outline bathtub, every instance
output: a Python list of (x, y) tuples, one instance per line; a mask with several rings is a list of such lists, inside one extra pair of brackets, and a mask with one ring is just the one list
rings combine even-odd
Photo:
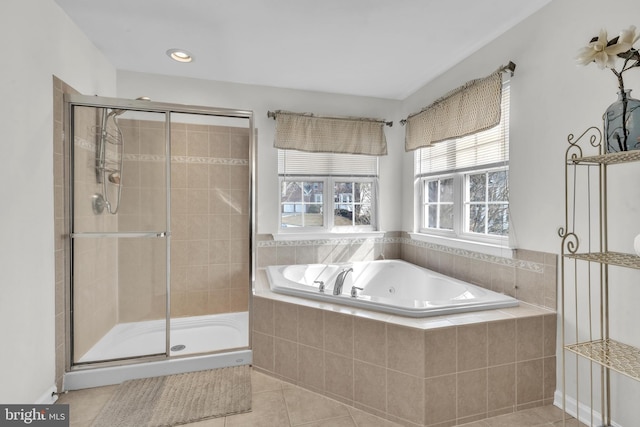
[(107, 360), (133, 356), (142, 354), (165, 353), (165, 320), (157, 320), (119, 324), (115, 326), (81, 358), (77, 369), (64, 373), (63, 390), (75, 390), (117, 384), (127, 380), (249, 364), (253, 361), (248, 339), (249, 321), (248, 312), (240, 312), (171, 319), (170, 344), (172, 348), (168, 358), (141, 363), (137, 363), (95, 367), (81, 364), (93, 360)]
[[(268, 266), (266, 270), (271, 290), (277, 293), (357, 307), (410, 317), (422, 317), (518, 306), (518, 300), (509, 296), (491, 291), (400, 260), (378, 260), (352, 263), (284, 265)], [(348, 267), (354, 270), (346, 275), (341, 295), (332, 295), (337, 276)], [(324, 284), (324, 291), (319, 290)]]

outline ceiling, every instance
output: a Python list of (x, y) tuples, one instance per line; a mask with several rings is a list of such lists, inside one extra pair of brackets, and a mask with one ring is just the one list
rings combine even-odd
[[(403, 99), (425, 84), (545, 5), (552, 0), (367, 0), (55, 0), (60, 6), (117, 69), (275, 87), (395, 99)], [(182, 48), (193, 54), (195, 61), (186, 64), (173, 61), (164, 53), (170, 48)]]

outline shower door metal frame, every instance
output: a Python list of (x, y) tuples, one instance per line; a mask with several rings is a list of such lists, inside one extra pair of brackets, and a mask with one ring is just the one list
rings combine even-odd
[[(252, 291), (255, 278), (255, 189), (256, 179), (255, 175), (256, 157), (254, 118), (253, 111), (158, 102), (139, 99), (134, 100), (73, 94), (64, 94), (65, 178), (65, 217), (67, 221), (65, 227), (69, 231), (65, 237), (65, 371), (130, 364), (174, 358), (197, 356), (197, 354), (188, 356), (170, 356), (171, 293), (170, 266), (171, 234), (170, 230), (171, 212), (171, 113), (245, 119), (248, 119), (249, 141), (249, 262), (249, 280), (247, 284), (248, 312), (252, 309)], [(91, 233), (91, 237), (99, 237), (107, 235), (111, 237), (166, 237), (166, 268), (165, 353), (84, 363), (74, 363), (73, 344), (73, 262), (72, 239), (80, 236), (73, 236), (74, 204), (74, 169), (71, 162), (73, 158), (74, 142), (69, 140), (73, 127), (73, 107), (85, 107), (119, 109), (165, 114), (165, 148), (167, 157), (166, 166), (166, 231), (162, 233), (151, 232), (147, 233), (116, 232), (110, 233)], [(252, 349), (252, 319), (249, 315), (248, 330), (248, 349)]]

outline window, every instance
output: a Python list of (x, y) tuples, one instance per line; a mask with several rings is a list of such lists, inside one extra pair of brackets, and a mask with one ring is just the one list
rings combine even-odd
[(508, 184), (507, 179), (508, 175), (505, 169), (495, 170), (469, 174), (465, 174), (465, 216), (466, 222), (465, 231), (486, 235), (507, 236), (509, 224), (508, 215)]
[(376, 230), (376, 194), (378, 174), (378, 156), (326, 153), (315, 153), (278, 149), (278, 167), (280, 183), (280, 231), (285, 233), (334, 231), (336, 232)]
[(444, 141), (416, 150), (414, 156), (415, 164), (416, 200), (419, 211), (419, 222), (416, 227), (420, 233), (434, 234), (447, 237), (463, 238), (467, 240), (498, 242), (507, 238), (509, 230), (508, 179), (509, 141), (509, 87), (508, 82), (503, 85), (501, 122), (491, 129), (457, 139)]
[(426, 217), (423, 222), (427, 228), (446, 230), (453, 230), (453, 210), (454, 206), (453, 191), (454, 179), (451, 177), (446, 177), (423, 181), (425, 197), (424, 196), (425, 204), (423, 211)]
[(282, 189), (281, 193), (281, 221), (282, 227), (321, 227), (325, 224), (323, 220), (324, 214), (323, 205), (324, 181), (282, 180), (281, 185)]

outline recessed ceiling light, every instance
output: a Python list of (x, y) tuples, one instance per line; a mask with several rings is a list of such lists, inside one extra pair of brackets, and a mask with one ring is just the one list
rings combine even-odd
[(165, 53), (171, 58), (176, 61), (185, 63), (192, 62), (194, 59), (192, 55), (189, 52), (182, 49), (170, 49)]

